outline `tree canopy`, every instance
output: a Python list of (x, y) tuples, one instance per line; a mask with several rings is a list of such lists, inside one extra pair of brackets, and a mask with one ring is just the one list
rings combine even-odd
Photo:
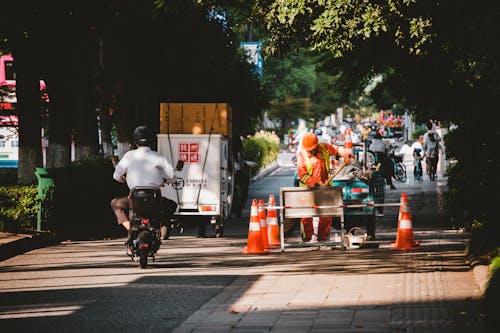
[(147, 124), (157, 131), (159, 127), (159, 102), (226, 102), (232, 105), (235, 118), (242, 120), (235, 123), (234, 133), (238, 135), (249, 132), (265, 101), (259, 81), (239, 51), (235, 36), (222, 20), (195, 1), (118, 1), (114, 0), (81, 2), (75, 1), (41, 3), (37, 1), (25, 0), (5, 3), (0, 14), (0, 48), (5, 52), (12, 52), (16, 61), (19, 128), (21, 136), (18, 174), (22, 183), (33, 181), (33, 166), (41, 166), (40, 144), (39, 89), (36, 85), (41, 76), (45, 81), (50, 98), (48, 124), (46, 130), (49, 136), (47, 163), (48, 167), (61, 167), (69, 164), (71, 140), (75, 143), (76, 160), (98, 152), (97, 114), (98, 115), (103, 143), (111, 143), (110, 131), (117, 130), (119, 145), (127, 149), (132, 129), (139, 124)]
[(446, 136), (447, 158), (455, 161), (449, 171), (449, 208), (455, 223), (471, 223), (475, 218), (485, 222), (490, 220), (491, 235), (500, 243), (499, 231), (494, 210), (496, 203), (488, 193), (488, 188), (499, 186), (499, 177), (495, 174), (500, 166), (498, 141), (500, 131), (495, 122), (500, 92), (500, 50), (497, 46), (500, 32), (500, 3), (491, 1), (475, 3), (463, 0), (449, 0), (432, 2), (420, 0), (345, 1), (311, 0), (260, 1), (264, 7), (270, 35), (267, 49), (274, 53), (284, 53), (298, 45), (320, 51), (327, 51), (330, 56), (324, 60), (325, 68), (332, 73), (339, 73), (345, 93), (364, 86), (376, 75), (383, 79), (370, 93), (378, 104), (390, 106), (397, 103), (406, 107), (420, 120), (439, 119), (457, 124), (458, 128)]

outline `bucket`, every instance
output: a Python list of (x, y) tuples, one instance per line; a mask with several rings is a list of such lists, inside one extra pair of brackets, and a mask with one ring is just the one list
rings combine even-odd
[(348, 248), (359, 248), (366, 244), (367, 236), (367, 232), (362, 229), (358, 227), (352, 227), (347, 233), (344, 238), (344, 245)]

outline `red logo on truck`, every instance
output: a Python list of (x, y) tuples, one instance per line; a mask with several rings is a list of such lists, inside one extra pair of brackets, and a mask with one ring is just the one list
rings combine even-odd
[(200, 153), (199, 155), (200, 146), (199, 142), (180, 142), (179, 145), (179, 159), (186, 163), (200, 163)]

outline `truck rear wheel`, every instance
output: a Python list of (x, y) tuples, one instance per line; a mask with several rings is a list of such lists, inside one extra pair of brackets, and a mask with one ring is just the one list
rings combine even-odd
[(224, 216), (222, 213), (221, 215), (216, 217), (216, 222), (214, 226), (215, 236), (216, 238), (220, 238), (223, 237), (224, 229)]

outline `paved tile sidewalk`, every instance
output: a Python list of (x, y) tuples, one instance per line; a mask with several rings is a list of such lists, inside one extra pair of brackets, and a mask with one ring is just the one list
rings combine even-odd
[(378, 249), (367, 249), (343, 252), (339, 250), (310, 250), (310, 260), (292, 271), (287, 270), (258, 273), (258, 267), (252, 274), (242, 276), (220, 294), (202, 307), (179, 326), (173, 332), (388, 332), (477, 332), (481, 329), (479, 300), (481, 292), (466, 262), (463, 250), (463, 235), (454, 231), (437, 231), (426, 236), (422, 250), (413, 252), (390, 251), (387, 242)]
[(4, 232), (0, 232), (0, 260), (3, 260), (36, 248), (41, 247), (52, 244), (49, 235), (41, 234), (20, 234)]

